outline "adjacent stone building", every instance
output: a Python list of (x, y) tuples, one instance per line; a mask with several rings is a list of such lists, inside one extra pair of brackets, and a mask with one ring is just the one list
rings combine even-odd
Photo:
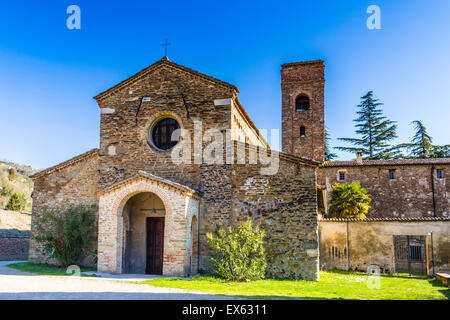
[(343, 183), (360, 182), (363, 188), (367, 188), (372, 199), (371, 206), (367, 216), (375, 218), (389, 217), (395, 218), (441, 217), (450, 218), (450, 185), (447, 181), (450, 174), (450, 158), (381, 160), (362, 160), (358, 154), (356, 161), (337, 161), (323, 162), (318, 171), (318, 184), (331, 193), (334, 183)]
[[(268, 260), (268, 274), (283, 278), (318, 279), (318, 223), (316, 189), (316, 170), (319, 162), (287, 153), (272, 151), (240, 103), (237, 87), (172, 62), (165, 57), (133, 76), (95, 97), (100, 109), (100, 147), (34, 175), (33, 210), (32, 230), (42, 211), (47, 207), (62, 208), (68, 204), (98, 205), (98, 271), (118, 273), (143, 273), (173, 275), (187, 275), (208, 270), (210, 253), (205, 234), (214, 231), (217, 227), (233, 226), (251, 217), (266, 230), (265, 246)], [(31, 240), (30, 261), (49, 261), (38, 242)], [(319, 107), (323, 109), (323, 91), (316, 91)], [(309, 68), (309, 64), (299, 64), (296, 69)], [(312, 158), (320, 158), (321, 150), (316, 155), (310, 154)], [(320, 77), (323, 85), (323, 68)]]

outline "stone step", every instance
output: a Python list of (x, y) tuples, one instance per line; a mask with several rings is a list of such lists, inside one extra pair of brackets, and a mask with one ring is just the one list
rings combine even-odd
[(443, 284), (448, 286), (449, 288), (450, 286), (450, 271), (448, 272), (444, 272), (436, 273), (436, 279), (442, 282)]

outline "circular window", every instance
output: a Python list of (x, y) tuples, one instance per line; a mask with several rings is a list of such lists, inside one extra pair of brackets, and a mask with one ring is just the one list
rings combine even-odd
[(170, 149), (176, 145), (179, 139), (172, 140), (172, 135), (174, 131), (180, 128), (180, 126), (177, 121), (171, 118), (164, 118), (156, 123), (153, 127), (151, 133), (151, 137), (154, 145), (158, 148), (162, 150), (166, 150)]

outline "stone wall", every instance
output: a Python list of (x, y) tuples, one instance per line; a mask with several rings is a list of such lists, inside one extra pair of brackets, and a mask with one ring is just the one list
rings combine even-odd
[(31, 214), (25, 213), (2, 210), (0, 210), (0, 260), (21, 260), (28, 259)]
[[(432, 167), (431, 165), (417, 165), (367, 166), (330, 167), (320, 167), (318, 171), (318, 184), (325, 186), (328, 193), (332, 191), (332, 185), (337, 182), (342, 183), (360, 182), (363, 188), (367, 188), (372, 198), (371, 207), (367, 217), (450, 217), (450, 183), (447, 182), (450, 176), (450, 166), (444, 165)], [(338, 174), (340, 171), (344, 172), (346, 177), (345, 181), (338, 181)], [(436, 174), (436, 169), (441, 169), (443, 172), (443, 179), (437, 179)], [(395, 170), (395, 179), (390, 181), (389, 177), (389, 170)], [(436, 215), (434, 212), (433, 197), (434, 199), (436, 208)], [(328, 204), (331, 197), (327, 196)], [(433, 186), (434, 188), (434, 198), (433, 196)]]
[[(434, 264), (435, 272), (449, 270), (450, 268), (450, 220), (444, 221), (351, 221), (333, 221), (321, 220), (319, 223), (320, 245), (320, 266), (329, 269), (338, 269), (347, 270), (347, 223), (348, 225), (350, 269), (354, 270), (358, 270), (366, 272), (369, 265), (377, 265), (381, 268), (389, 272), (395, 272), (394, 245), (393, 235), (419, 235), (428, 236), (429, 254), (434, 256)], [(429, 232), (433, 232), (433, 241), (429, 236)], [(433, 245), (431, 250), (431, 241)]]
[(266, 231), (265, 242), (268, 264), (267, 270), (268, 275), (283, 278), (318, 280), (318, 237), (317, 202), (315, 184), (315, 167), (301, 164), (280, 158), (279, 171), (274, 175), (261, 175), (259, 166), (243, 165), (234, 165), (232, 175), (232, 184), (233, 200), (232, 217), (234, 222), (241, 222), (250, 217)]
[[(57, 263), (52, 259), (48, 259), (47, 255), (42, 251), (42, 246), (33, 239), (35, 224), (40, 217), (40, 213), (47, 208), (64, 209), (68, 204), (83, 205), (88, 206), (98, 204), (97, 194), (98, 168), (98, 155), (96, 149), (85, 154), (68, 161), (68, 164), (64, 163), (53, 168), (50, 168), (48, 172), (44, 172), (33, 177), (34, 184), (33, 199), (33, 214), (31, 224), (31, 229), (32, 237), (30, 243), (30, 261), (44, 263)], [(93, 266), (92, 261), (85, 261), (86, 265)]]
[[(231, 100), (235, 92), (229, 87), (213, 84), (188, 72), (183, 71), (167, 62), (141, 78), (137, 79), (129, 85), (109, 95), (98, 100), (101, 110), (114, 110), (106, 113), (102, 111), (100, 126), (99, 178), (101, 189), (105, 188), (114, 183), (133, 176), (140, 170), (183, 184), (197, 188), (201, 186), (201, 170), (200, 163), (184, 164), (179, 165), (172, 162), (170, 151), (162, 151), (155, 148), (148, 137), (154, 123), (165, 117), (175, 118), (182, 128), (191, 132), (192, 144), (194, 143), (194, 129), (201, 140), (205, 131), (212, 128), (219, 130), (231, 129), (231, 104), (215, 105), (214, 100)], [(202, 146), (207, 146), (208, 141), (201, 141)], [(197, 121), (201, 121), (200, 126), (194, 127)]]
[(24, 260), (28, 259), (29, 245), (29, 237), (4, 237), (0, 236), (0, 260)]
[[(238, 164), (238, 158), (233, 165), (209, 165), (202, 170), (202, 190), (204, 190), (200, 220), (200, 269), (204, 271), (208, 270), (210, 253), (206, 237), (206, 233), (215, 231), (216, 225), (222, 228), (234, 226), (251, 218), (266, 231), (265, 244), (268, 261), (268, 275), (283, 278), (302, 278), (310, 280), (318, 280), (318, 245), (317, 204), (315, 184), (315, 165), (308, 163), (303, 163), (297, 158), (290, 158), (285, 155), (274, 152), (272, 155), (278, 159), (278, 170), (271, 175), (262, 174), (261, 168), (266, 167), (260, 163), (253, 164), (249, 163), (249, 158), (259, 158), (255, 147), (246, 145), (245, 164)], [(236, 143), (235, 153), (243, 145)]]

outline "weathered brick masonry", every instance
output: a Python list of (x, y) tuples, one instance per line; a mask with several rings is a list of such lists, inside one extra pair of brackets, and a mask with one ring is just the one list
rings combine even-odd
[[(282, 103), (282, 148), (283, 152), (306, 158), (315, 160), (321, 162), (324, 160), (324, 134), (325, 130), (324, 115), (324, 89), (325, 85), (324, 70), (324, 62), (322, 60), (294, 63), (282, 64), (281, 75)], [(301, 96), (305, 96), (309, 102), (309, 108), (304, 110), (297, 110), (296, 100)], [(303, 126), (304, 134), (301, 131)]]
[(23, 260), (28, 258), (29, 246), (31, 214), (26, 213), (16, 212), (12, 211), (0, 210), (0, 260)]
[[(316, 162), (284, 154), (280, 155), (279, 171), (273, 175), (261, 175), (261, 164), (241, 165), (224, 161), (211, 164), (195, 160), (190, 164), (174, 164), (171, 158), (171, 152), (159, 150), (152, 142), (149, 133), (157, 121), (166, 117), (176, 120), (182, 128), (192, 133), (192, 150), (198, 154), (193, 142), (199, 134), (204, 151), (210, 142), (201, 136), (209, 129), (218, 129), (225, 141), (227, 130), (233, 129), (231, 139), (263, 147), (266, 143), (240, 104), (237, 95), (238, 89), (234, 86), (163, 59), (96, 97), (101, 109), (100, 149), (35, 175), (33, 212), (37, 215), (32, 219), (39, 219), (39, 212), (46, 206), (54, 207), (70, 201), (88, 204), (99, 203), (99, 270), (123, 273), (127, 266), (126, 250), (130, 212), (145, 211), (148, 218), (155, 207), (147, 207), (146, 202), (134, 202), (134, 209), (127, 210), (127, 204), (138, 194), (148, 192), (155, 194), (164, 204), (164, 209), (157, 214), (165, 217), (163, 274), (185, 275), (193, 272), (196, 261), (194, 244), (199, 243), (199, 270), (207, 270), (209, 253), (205, 233), (215, 230), (216, 225), (224, 226), (235, 225), (247, 217), (254, 217), (267, 231), (266, 244), (269, 262), (268, 273), (280, 277), (318, 279), (318, 231), (315, 185)], [(32, 243), (30, 259), (41, 262), (44, 258), (36, 243)], [(138, 230), (131, 227), (130, 243), (135, 243)], [(199, 226), (199, 240), (195, 239), (196, 222)], [(198, 204), (190, 200), (197, 191)], [(139, 257), (134, 263), (143, 260)], [(132, 212), (135, 217), (142, 216)]]
[[(355, 161), (340, 161), (326, 162), (318, 169), (318, 183), (326, 188), (328, 192), (332, 192), (332, 185), (337, 182), (342, 183), (360, 182), (362, 187), (367, 188), (372, 198), (371, 207), (367, 217), (449, 217), (450, 211), (450, 185), (447, 180), (450, 175), (450, 159), (416, 159), (394, 160), (363, 160), (359, 163)], [(343, 172), (345, 176), (345, 181), (338, 181), (339, 172)], [(394, 171), (394, 179), (390, 179), (389, 174), (390, 169)], [(441, 170), (442, 178), (437, 178), (437, 170)]]
[[(93, 205), (98, 203), (97, 195), (98, 187), (98, 148), (85, 153), (63, 163), (38, 173), (33, 176), (34, 186), (33, 195), (33, 213), (31, 223), (31, 234), (29, 259), (36, 262), (55, 263), (55, 260), (49, 260), (47, 256), (43, 253), (41, 244), (36, 242), (33, 238), (35, 231), (35, 225), (40, 217), (40, 215), (45, 208), (55, 208), (62, 209), (71, 204), (82, 205)], [(92, 262), (86, 261), (86, 265), (92, 265)]]

